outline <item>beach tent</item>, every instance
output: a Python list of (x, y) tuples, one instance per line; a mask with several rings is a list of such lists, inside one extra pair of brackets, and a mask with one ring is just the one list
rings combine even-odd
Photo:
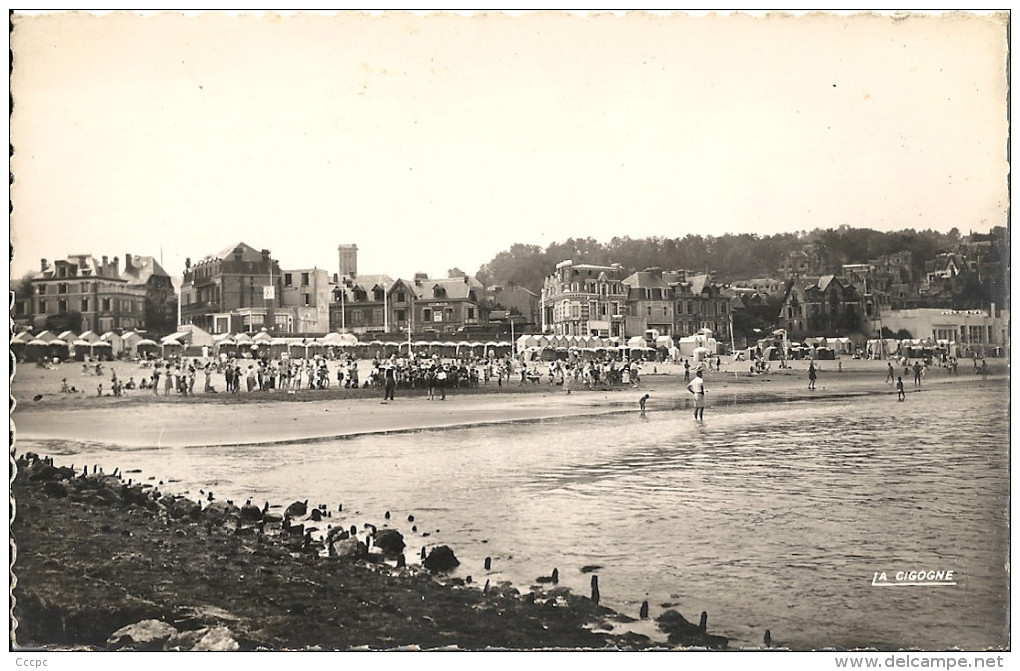
[(518, 337), (515, 346), (515, 352), (525, 352), (530, 347), (537, 347), (539, 343), (538, 336), (525, 334)]
[(58, 338), (55, 334), (48, 330), (44, 330), (34, 336), (33, 340), (39, 340), (43, 342), (48, 343)]
[(87, 342), (91, 344), (101, 339), (100, 335), (91, 330), (87, 330), (80, 335), (79, 339)]
[(51, 341), (50, 342), (47, 347), (47, 355), (51, 358), (56, 358), (62, 361), (68, 360), (70, 357), (70, 344), (58, 338)]
[(155, 354), (159, 348), (159, 344), (153, 340), (149, 339), (143, 339), (135, 342), (135, 350), (138, 356), (143, 357), (147, 357), (151, 354)]
[(66, 330), (57, 336), (59, 339), (65, 342), (69, 345), (72, 345), (74, 341), (78, 340), (79, 336), (74, 333), (74, 331)]
[(33, 362), (47, 359), (47, 349), (50, 342), (36, 338), (28, 342), (26, 347), (25, 356), (26, 360)]
[(694, 348), (692, 355), (696, 362), (701, 362), (706, 360), (711, 353), (711, 352), (708, 348), (701, 346)]
[(10, 348), (15, 357), (19, 360), (24, 360), (26, 347), (31, 338), (31, 334), (27, 332), (23, 332), (11, 338), (10, 343)]
[(281, 337), (272, 337), (269, 343), (270, 353), (271, 358), (278, 358), (287, 353), (288, 347), (288, 343), (286, 339)]
[(84, 361), (85, 357), (90, 354), (91, 348), (91, 343), (81, 339), (77, 339), (72, 344), (72, 358), (76, 361)]
[(114, 355), (113, 350), (113, 344), (107, 340), (101, 340), (92, 343), (90, 349), (91, 355), (102, 360), (112, 360)]
[(644, 349), (646, 346), (646, 342), (643, 336), (634, 336), (628, 339), (626, 346), (631, 349)]

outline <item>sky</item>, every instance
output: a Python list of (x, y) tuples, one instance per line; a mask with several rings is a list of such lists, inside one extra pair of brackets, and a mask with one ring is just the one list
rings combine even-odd
[(472, 273), (515, 242), (544, 246), (567, 239), (789, 232), (845, 225), (891, 231), (906, 228), (986, 232), (1007, 219), (1007, 21), (990, 15), (923, 15), (805, 14), (793, 16), (608, 14), (428, 15), (382, 12), (369, 14), (14, 14), (11, 216), (12, 278), (70, 253), (154, 255), (170, 273), (240, 241), (271, 252), (284, 268), (337, 268), (337, 245), (357, 243), (359, 273), (443, 277), (453, 266)]

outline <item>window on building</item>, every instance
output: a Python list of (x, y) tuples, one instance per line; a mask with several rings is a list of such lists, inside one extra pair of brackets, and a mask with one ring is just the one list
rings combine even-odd
[(67, 302), (65, 299), (61, 299), (59, 300), (58, 301), (58, 312), (66, 312), (67, 310)]
[(351, 313), (351, 320), (354, 325), (363, 325), (364, 321), (362, 310), (352, 310)]
[(104, 311), (111, 311), (111, 298), (104, 298), (100, 300), (102, 305), (101, 309)]
[(309, 293), (304, 293), (303, 296), (304, 305), (308, 307), (311, 303), (311, 294)]
[(89, 310), (89, 299), (87, 298), (83, 298), (81, 302), (81, 311), (84, 312), (88, 312)]
[(309, 273), (305, 272), (306, 273), (302, 273), (302, 286), (308, 286), (310, 282), (310, 280)]
[(291, 273), (288, 273), (284, 274), (284, 286), (290, 287), (293, 283), (292, 279), (292, 275)]
[(468, 307), (467, 310), (467, 318), (470, 319), (475, 319), (475, 308), (473, 307)]
[(405, 292), (401, 291), (399, 291), (396, 295), (396, 301), (400, 303), (401, 303), (405, 302), (406, 298), (405, 297)]
[(431, 321), (432, 317), (432, 311), (428, 308), (424, 308), (422, 311), (422, 317), (423, 321), (427, 322)]
[(383, 313), (383, 309), (376, 309), (372, 311), (372, 325), (381, 325), (385, 322)]
[(59, 294), (66, 294), (68, 290), (68, 285), (65, 283), (60, 283), (57, 285), (58, 293)]
[(405, 310), (395, 310), (395, 317), (398, 322), (406, 322), (406, 314), (407, 314)]
[(46, 285), (44, 284), (39, 284), (37, 288), (37, 293), (41, 295), (46, 293)]
[(47, 305), (46, 300), (40, 299), (38, 303), (39, 309), (38, 307), (38, 312), (41, 313), (45, 314), (47, 311)]

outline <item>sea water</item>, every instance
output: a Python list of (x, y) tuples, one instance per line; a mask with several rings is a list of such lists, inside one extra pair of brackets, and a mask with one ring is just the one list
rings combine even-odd
[[(704, 423), (696, 423), (684, 402), (656, 404), (644, 415), (634, 412), (291, 444), (237, 447), (123, 448), (83, 443), (23, 443), (18, 451), (37, 450), (54, 456), (59, 465), (99, 464), (145, 482), (165, 481), (162, 490), (193, 496), (285, 505), (297, 499), (325, 505), (332, 515), (318, 525), (391, 525), (406, 536), (408, 560), (441, 543), (451, 546), (462, 564), (454, 574), (477, 585), (508, 580), (524, 592), (558, 568), (559, 584), (587, 596), (592, 575), (598, 575), (602, 604), (637, 618), (641, 602), (648, 600), (652, 617), (672, 607), (694, 622), (706, 610), (710, 632), (730, 637), (732, 647), (760, 645), (766, 628), (774, 640), (795, 649), (834, 647), (973, 649), (1008, 646), (1009, 526), (1008, 396), (1005, 387), (990, 385), (961, 392), (948, 387), (925, 390), (897, 403), (893, 394), (734, 406), (709, 404)], [(881, 572), (893, 583), (897, 572), (951, 570), (954, 584), (925, 585), (875, 584)], [(625, 627), (663, 639), (652, 619)]]

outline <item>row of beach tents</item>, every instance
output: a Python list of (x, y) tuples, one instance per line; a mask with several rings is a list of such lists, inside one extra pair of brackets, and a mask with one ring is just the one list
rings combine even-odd
[(63, 360), (83, 360), (87, 357), (111, 360), (127, 348), (143, 351), (148, 347), (152, 352), (160, 346), (155, 341), (148, 339), (143, 334), (131, 331), (120, 334), (112, 331), (101, 334), (89, 330), (79, 335), (69, 330), (58, 334), (48, 330), (33, 334), (29, 330), (16, 334), (10, 339), (10, 349), (19, 360), (31, 362), (56, 359)]
[(241, 333), (212, 335), (197, 327), (185, 326), (175, 333), (153, 340), (138, 332), (130, 331), (119, 334), (112, 331), (100, 334), (90, 331), (80, 334), (68, 331), (58, 334), (48, 331), (33, 334), (28, 331), (17, 334), (10, 341), (11, 352), (20, 360), (32, 362), (52, 359), (81, 361), (88, 357), (108, 360), (121, 357), (136, 358), (183, 356), (260, 356), (300, 358), (331, 354), (351, 354), (358, 358), (385, 357), (393, 355), (407, 355), (409, 351), (419, 356), (463, 357), (470, 356), (503, 356), (511, 352), (513, 345), (507, 341), (360, 341), (352, 334), (332, 333), (322, 337), (275, 337), (264, 331), (254, 334)]

